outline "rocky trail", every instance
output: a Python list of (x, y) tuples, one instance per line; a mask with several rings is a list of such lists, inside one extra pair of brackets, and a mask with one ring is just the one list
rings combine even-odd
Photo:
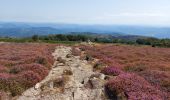
[(93, 66), (90, 64), (85, 60), (80, 60), (79, 58), (81, 57), (77, 56), (73, 56), (71, 51), (71, 47), (62, 46), (58, 46), (53, 54), (54, 57), (56, 61), (55, 62), (49, 74), (45, 79), (38, 83), (33, 87), (25, 91), (22, 95), (18, 97), (18, 100), (105, 100), (104, 91), (103, 84), (104, 86), (104, 75), (100, 73), (94, 72), (93, 71)]

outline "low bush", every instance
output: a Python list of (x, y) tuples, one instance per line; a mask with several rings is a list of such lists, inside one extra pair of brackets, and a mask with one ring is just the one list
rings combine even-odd
[(111, 80), (105, 85), (106, 89), (106, 91), (108, 95), (111, 99), (117, 99), (117, 95), (122, 94), (120, 93), (124, 93), (127, 96), (128, 100), (163, 100), (161, 99), (165, 100), (167, 96), (164, 92), (162, 92), (156, 88), (154, 87), (143, 78), (135, 74), (129, 74), (123, 73), (125, 74), (121, 74), (112, 80)]
[(138, 65), (136, 66), (128, 66), (124, 67), (124, 70), (128, 72), (139, 72), (144, 71), (148, 69), (146, 66)]
[(48, 63), (47, 59), (43, 57), (38, 56), (35, 61), (36, 63), (41, 64), (46, 66)]
[[(49, 69), (40, 64), (33, 63), (31, 64), (25, 64), (12, 67), (16, 69), (16, 70), (20, 70), (20, 72), (27, 71), (32, 71), (37, 74), (41, 77), (41, 79), (45, 78), (45, 77), (48, 73), (49, 70), (47, 70)], [(20, 73), (19, 72), (19, 74), (20, 74)]]
[(15, 79), (19, 77), (16, 77), (16, 76), (4, 73), (1, 73), (0, 76), (0, 90), (6, 91), (11, 93), (12, 96), (20, 95), (24, 90), (24, 89), (19, 82), (18, 83)]
[(8, 70), (5, 66), (0, 65), (0, 73), (5, 72), (9, 71)]
[(24, 71), (17, 76), (19, 78), (15, 79), (19, 82), (20, 82), (20, 85), (21, 83), (24, 87), (25, 88), (29, 88), (37, 83), (41, 80), (41, 76), (36, 73), (35, 73), (32, 71)]
[(0, 45), (0, 90), (6, 92), (8, 92), (12, 94), (12, 96), (19, 95), (24, 91), (29, 88), (36, 84), (38, 82), (45, 78), (45, 76), (47, 76), (52, 64), (54, 63), (54, 60), (52, 55), (51, 54), (54, 50), (56, 46), (57, 45), (50, 44), (30, 43), (3, 43), (1, 44)]
[(123, 73), (123, 71), (116, 67), (110, 66), (112, 67), (106, 67), (101, 71), (103, 74), (116, 76), (122, 73)]
[[(170, 92), (170, 76), (169, 72), (160, 71), (154, 70), (147, 70), (149, 71), (144, 71), (138, 74), (143, 77), (149, 82), (155, 86), (156, 86), (165, 91)], [(170, 96), (170, 93), (169, 94)]]
[[(165, 92), (170, 95), (169, 89), (170, 85), (169, 83), (170, 75), (169, 71), (170, 67), (170, 49), (168, 48), (162, 48), (147, 46), (141, 46), (137, 45), (137, 46), (118, 44), (97, 44), (93, 46), (81, 45), (75, 47), (83, 49), (85, 53), (90, 55), (94, 58), (98, 59), (100, 62), (110, 66), (115, 65), (113, 66), (118, 66), (117, 68), (128, 73), (135, 73), (140, 76), (144, 78), (148, 83), (149, 81), (149, 88), (152, 84), (152, 87), (156, 87), (157, 88), (161, 91)], [(120, 72), (116, 70), (118, 69), (113, 68), (113, 72), (112, 70), (111, 72), (112, 68), (106, 68), (102, 70), (102, 73), (104, 73), (107, 75), (107, 79), (108, 81), (111, 77), (112, 79), (112, 75), (120, 75)], [(94, 66), (94, 70), (96, 68), (101, 64), (97, 64)], [(145, 86), (145, 83), (140, 83), (144, 85), (139, 85), (141, 86)], [(130, 91), (132, 91), (137, 90), (134, 88), (135, 89)], [(161, 92), (157, 92), (160, 93), (161, 96)], [(126, 93), (122, 93), (125, 94), (126, 96)], [(123, 80), (122, 83), (123, 85)]]

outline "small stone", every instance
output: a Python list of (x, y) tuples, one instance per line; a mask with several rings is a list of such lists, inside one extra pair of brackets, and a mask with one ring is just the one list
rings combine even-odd
[(94, 89), (98, 89), (103, 87), (104, 83), (104, 82), (99, 79), (98, 79), (94, 77), (95, 78), (90, 79), (91, 85), (92, 83), (92, 88)]
[(37, 83), (34, 88), (35, 89), (37, 90), (38, 89), (41, 87), (40, 84), (41, 83)]
[(66, 62), (67, 61), (61, 58), (63, 57), (58, 57), (57, 60), (60, 64), (61, 63), (65, 64)]
[(50, 82), (49, 84), (49, 88), (53, 89), (54, 85), (54, 82)]
[(66, 58), (70, 58), (74, 55), (69, 54), (68, 55), (67, 53)]
[(105, 75), (104, 74), (100, 74), (99, 76), (99, 80), (100, 79), (104, 80), (105, 79)]

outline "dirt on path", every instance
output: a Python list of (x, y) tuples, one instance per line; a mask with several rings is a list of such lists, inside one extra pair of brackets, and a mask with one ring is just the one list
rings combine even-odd
[(85, 60), (80, 60), (79, 58), (81, 57), (77, 56), (73, 56), (71, 51), (71, 47), (62, 46), (58, 46), (53, 54), (54, 57), (56, 61), (55, 62), (49, 74), (45, 79), (38, 83), (33, 87), (27, 90), (20, 96), (19, 96), (17, 100), (105, 100), (104, 91), (103, 84), (104, 86), (104, 75), (100, 73), (93, 72), (93, 66), (90, 64)]

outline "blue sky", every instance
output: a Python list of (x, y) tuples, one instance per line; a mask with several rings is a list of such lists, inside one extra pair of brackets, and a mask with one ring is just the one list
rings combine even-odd
[(170, 0), (0, 0), (0, 21), (4, 21), (29, 22), (43, 22), (64, 23), (86, 24), (115, 24), (136, 25), (144, 25), (165, 26), (170, 26)]

